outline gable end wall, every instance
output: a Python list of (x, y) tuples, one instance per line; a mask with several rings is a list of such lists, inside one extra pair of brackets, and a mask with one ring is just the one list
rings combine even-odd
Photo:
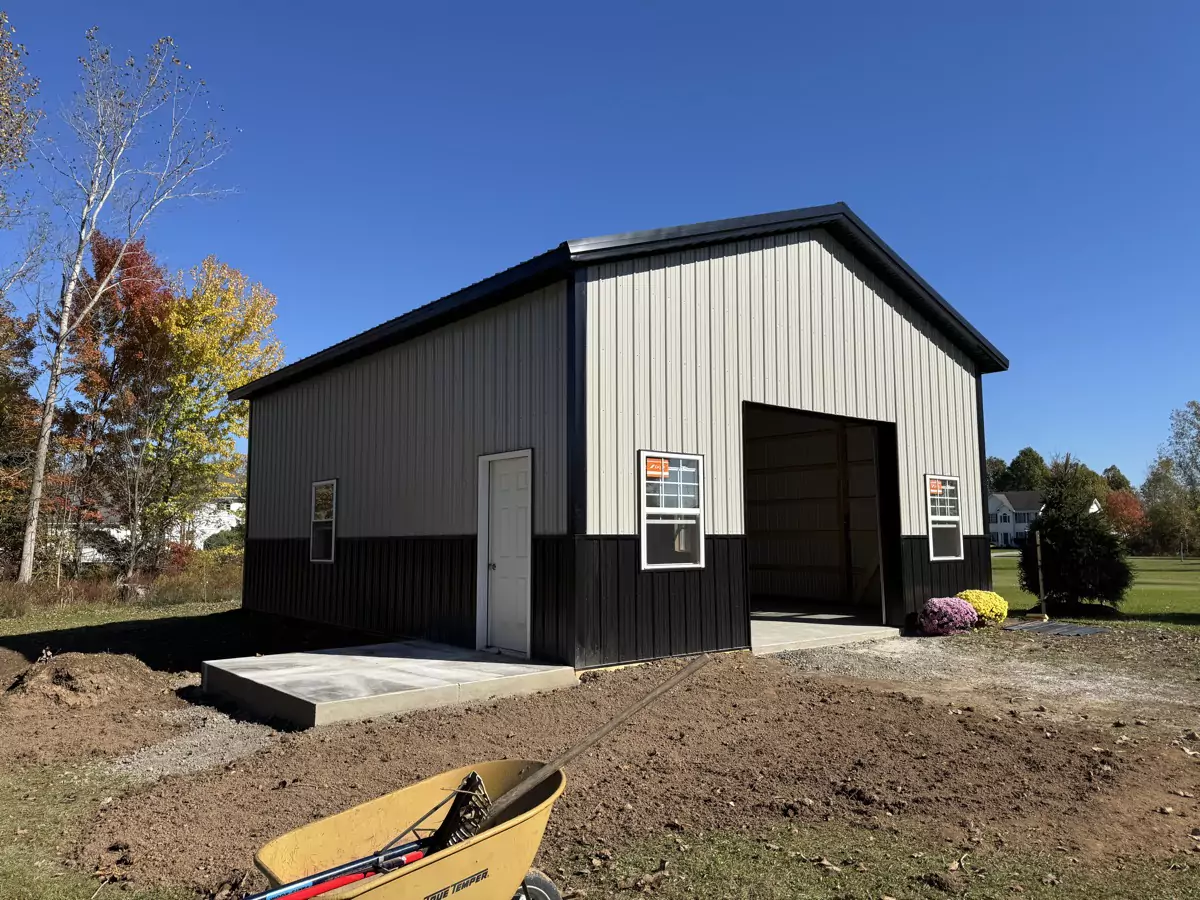
[(745, 401), (896, 424), (899, 457), (901, 529), (904, 535), (926, 534), (923, 476), (928, 472), (961, 478), (964, 535), (985, 535), (980, 466), (975, 364), (964, 353), (824, 231), (813, 230), (591, 266), (586, 272), (587, 318), (587, 533), (599, 535), (629, 535), (638, 533), (638, 449), (699, 453), (706, 458), (705, 528), (710, 535), (744, 535), (741, 403)]

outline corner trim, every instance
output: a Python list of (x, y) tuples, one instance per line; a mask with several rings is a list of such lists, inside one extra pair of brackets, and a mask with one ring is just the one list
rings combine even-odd
[(982, 534), (990, 540), (988, 513), (988, 505), (990, 494), (988, 487), (987, 462), (982, 375), (977, 373), (975, 377), (977, 428), (980, 464), (982, 504), (981, 509), (981, 523)]
[(568, 465), (567, 501), (568, 505), (568, 533), (578, 535), (587, 533), (587, 302), (587, 268), (574, 271), (567, 281), (567, 352), (568, 384), (567, 409), (569, 430), (567, 443)]
[(244, 610), (248, 587), (249, 568), (245, 563), (246, 549), (249, 545), (251, 538), (251, 487), (253, 452), (253, 429), (254, 405), (253, 401), (248, 401), (247, 422), (246, 478), (243, 529), (243, 570), (241, 588), (241, 606)]

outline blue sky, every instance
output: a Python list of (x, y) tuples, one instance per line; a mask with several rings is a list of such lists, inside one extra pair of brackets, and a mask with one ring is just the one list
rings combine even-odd
[(291, 361), (574, 237), (845, 201), (1012, 360), (1011, 371), (985, 378), (988, 450), (1008, 458), (1029, 443), (1048, 455), (1069, 450), (1097, 469), (1115, 462), (1137, 483), (1166, 432), (1169, 411), (1200, 395), (1195, 346), (1200, 318), (1193, 271), (1200, 235), (1200, 177), (1197, 173), (1200, 10), (1194, 4), (1006, 3), (728, 4), (703, 2), (398, 4), (280, 2), (167, 4), (17, 3), (8, 8), (52, 112), (72, 93), (84, 29), (95, 23), (117, 50), (142, 52), (158, 34), (171, 34), (219, 103), (235, 144), (213, 178), (239, 193), (218, 202), (175, 207), (152, 226), (151, 246), (171, 268), (187, 268), (212, 252), (265, 284), (280, 297), (277, 328)]

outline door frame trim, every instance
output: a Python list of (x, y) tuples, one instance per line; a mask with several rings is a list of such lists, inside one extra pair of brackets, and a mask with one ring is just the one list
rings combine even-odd
[(532, 583), (532, 547), (534, 508), (533, 448), (517, 450), (478, 456), (476, 595), (476, 650), (488, 649), (488, 624), (489, 602), (488, 579), (488, 558), (490, 546), (490, 464), (495, 461), (523, 458), (528, 460), (530, 483), (530, 515), (529, 520), (530, 576), (527, 580), (526, 599), (526, 636), (524, 654), (517, 654), (527, 659), (531, 657)]

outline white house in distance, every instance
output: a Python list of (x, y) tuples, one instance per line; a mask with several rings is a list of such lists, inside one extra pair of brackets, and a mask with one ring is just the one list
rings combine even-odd
[[(206, 540), (216, 534), (234, 527), (244, 518), (245, 498), (240, 495), (228, 495), (206, 503), (190, 518), (172, 527), (167, 535), (169, 542), (193, 545), (197, 549), (203, 549)], [(108, 561), (105, 552), (91, 542), (85, 540), (80, 550), (80, 561), (90, 564)], [(129, 529), (123, 526), (107, 523), (94, 529), (105, 533), (114, 540), (124, 542), (129, 540)]]
[[(1029, 527), (1044, 506), (1043, 495), (1038, 491), (993, 492), (989, 496), (989, 511), (988, 526), (991, 545), (1004, 547), (1019, 546), (1026, 539)], [(1093, 499), (1088, 512), (1097, 513), (1101, 511), (1101, 505), (1097, 499)]]
[(217, 533), (231, 529), (240, 522), (245, 508), (245, 498), (239, 495), (228, 495), (204, 504), (191, 519), (181, 523), (173, 528), (170, 537), (173, 541), (190, 544), (198, 549), (203, 549), (206, 540)]
[(1039, 491), (1012, 491), (989, 494), (988, 526), (991, 545), (1005, 547), (1014, 546), (1023, 541), (1027, 535), (1028, 527), (1043, 506), (1043, 497)]

